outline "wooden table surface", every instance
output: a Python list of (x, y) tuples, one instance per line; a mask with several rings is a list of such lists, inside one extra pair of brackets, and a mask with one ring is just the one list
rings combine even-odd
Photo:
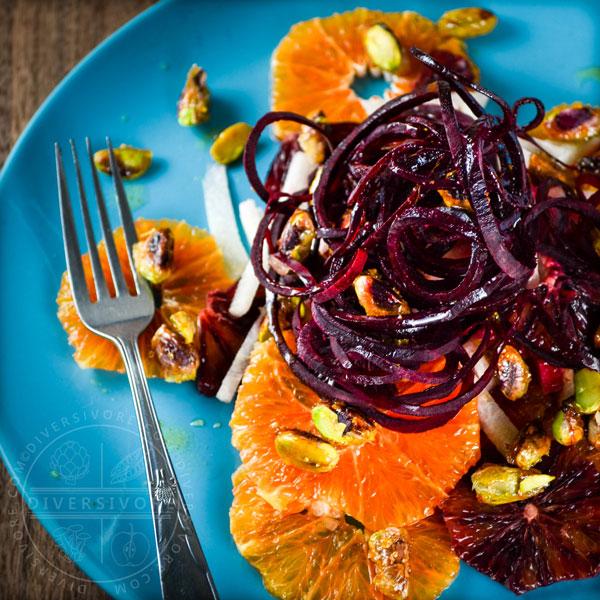
[[(24, 127), (40, 104), (65, 75), (87, 54), (105, 38), (126, 22), (152, 4), (155, 0), (0, 0), (0, 168)], [(60, 600), (74, 598), (89, 600), (106, 599), (107, 595), (94, 584), (67, 558), (32, 514), (16, 490), (4, 466), (0, 460), (0, 600)]]

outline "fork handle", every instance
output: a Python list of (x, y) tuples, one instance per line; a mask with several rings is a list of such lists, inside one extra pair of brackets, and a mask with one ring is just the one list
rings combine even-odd
[(117, 343), (123, 357), (133, 396), (140, 433), (149, 489), (158, 559), (162, 595), (165, 600), (183, 599), (206, 600), (218, 600), (218, 594), (177, 480), (160, 428), (145, 374), (136, 339), (118, 338)]

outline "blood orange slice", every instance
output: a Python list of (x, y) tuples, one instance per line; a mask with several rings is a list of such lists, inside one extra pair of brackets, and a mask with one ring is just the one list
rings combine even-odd
[[(368, 532), (349, 522), (339, 513), (335, 516), (324, 514), (322, 508), (317, 511), (308, 510), (298, 513), (278, 512), (256, 494), (256, 487), (249, 477), (238, 474), (234, 475), (234, 498), (230, 513), (231, 532), (241, 554), (260, 571), (266, 588), (274, 597), (290, 600), (374, 599), (381, 600), (389, 598), (375, 588), (376, 565), (368, 558)], [(459, 569), (459, 560), (451, 550), (449, 535), (440, 518), (436, 515), (407, 528), (409, 567), (408, 600), (430, 600), (437, 597), (455, 578)]]
[[(365, 76), (371, 66), (365, 47), (364, 37), (368, 29), (376, 23), (383, 23), (393, 32), (402, 47), (404, 56), (401, 66), (393, 73), (389, 74), (390, 86), (386, 93), (388, 98), (403, 94), (425, 83), (432, 76), (428, 69), (407, 52), (413, 46), (418, 47), (449, 66), (477, 79), (478, 75), (476, 67), (468, 58), (464, 42), (439, 30), (432, 21), (414, 12), (387, 13), (359, 8), (351, 11), (297, 23), (281, 41), (275, 50), (272, 59), (272, 110), (291, 111), (307, 116), (322, 110), (330, 122), (341, 121), (361, 122), (368, 115), (363, 100), (350, 88), (355, 78)], [(281, 138), (288, 132), (297, 131), (298, 127), (295, 123), (281, 122), (275, 124), (275, 134)]]
[(566, 448), (562, 447), (549, 461), (550, 465), (544, 471), (555, 477), (548, 487), (537, 496), (523, 501), (500, 505), (481, 504), (463, 481), (442, 504), (445, 521), (453, 538), (453, 548), (466, 563), (518, 594), (560, 581), (591, 577), (600, 574), (600, 452), (593, 450), (583, 441), (579, 445)]
[[(139, 239), (156, 229), (169, 228), (174, 236), (174, 268), (172, 274), (157, 290), (161, 300), (152, 321), (140, 337), (139, 345), (147, 377), (164, 377), (163, 368), (153, 354), (150, 341), (157, 329), (169, 320), (169, 316), (181, 310), (187, 311), (195, 320), (206, 303), (206, 294), (215, 288), (227, 289), (232, 283), (226, 274), (221, 253), (212, 237), (205, 231), (179, 221), (138, 219), (135, 224)], [(58, 317), (69, 337), (69, 342), (75, 349), (74, 358), (81, 368), (95, 368), (123, 372), (124, 366), (120, 355), (113, 343), (91, 332), (83, 325), (76, 312), (68, 279), (65, 272), (57, 297)], [(121, 228), (114, 233), (116, 246), (128, 285), (134, 291), (132, 274), (128, 266), (126, 249)], [(114, 294), (104, 243), (100, 242), (98, 246), (101, 263), (110, 292)], [(95, 295), (89, 255), (83, 257), (85, 276), (94, 302)]]
[(375, 438), (361, 445), (338, 445), (339, 461), (331, 471), (322, 473), (309, 472), (286, 463), (276, 450), (275, 439), (282, 432), (293, 430), (319, 435), (311, 417), (311, 409), (320, 402), (319, 397), (295, 377), (280, 355), (273, 339), (256, 346), (242, 382), (230, 424), (233, 430), (232, 443), (238, 450), (249, 475), (257, 485), (258, 493), (278, 510), (300, 511), (316, 500), (320, 500), (360, 521), (373, 531), (386, 527), (410, 525), (433, 513), (434, 509), (479, 457), (479, 426), (475, 402), (471, 402), (455, 417), (442, 427), (419, 434), (402, 434), (375, 425)]

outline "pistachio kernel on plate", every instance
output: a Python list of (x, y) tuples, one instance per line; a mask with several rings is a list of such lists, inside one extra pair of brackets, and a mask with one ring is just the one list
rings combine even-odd
[(157, 330), (151, 340), (151, 346), (154, 353), (163, 368), (165, 381), (178, 383), (195, 379), (197, 371), (200, 361), (198, 351), (191, 344), (187, 344), (183, 338), (177, 333), (172, 330), (164, 323)]
[(319, 473), (331, 472), (337, 465), (340, 456), (334, 447), (320, 438), (309, 433), (298, 430), (286, 430), (278, 434), (275, 439), (275, 448), (280, 457), (288, 464), (302, 470)]
[(404, 528), (390, 527), (374, 532), (368, 539), (368, 558), (375, 564), (375, 576), (372, 581), (376, 589), (388, 598), (395, 600), (405, 600), (409, 593), (410, 571), (410, 548), (408, 531)]
[[(129, 180), (135, 179), (143, 175), (147, 171), (151, 164), (152, 160), (152, 152), (149, 150), (136, 148), (122, 143), (119, 147), (113, 150), (119, 171), (120, 176), (124, 179)], [(94, 164), (100, 172), (110, 175), (112, 174), (110, 162), (109, 153), (107, 149), (103, 149), (94, 153)]]
[(210, 117), (209, 109), (210, 101), (210, 92), (206, 83), (207, 76), (205, 71), (194, 63), (187, 74), (186, 82), (177, 104), (177, 116), (179, 124), (183, 126), (193, 126), (201, 124), (207, 121)]
[(495, 27), (498, 20), (495, 14), (485, 8), (470, 7), (450, 10), (444, 13), (437, 23), (438, 30), (447, 34), (460, 38), (470, 38), (485, 35), (491, 32)]
[(241, 122), (232, 125), (228, 127), (219, 134), (210, 148), (210, 154), (217, 163), (225, 165), (232, 163), (239, 158), (242, 154), (251, 131), (252, 127), (246, 123)]
[(172, 273), (174, 266), (174, 238), (170, 228), (162, 228), (150, 231), (144, 239), (133, 245), (133, 257), (135, 266), (137, 270), (145, 279), (154, 284), (158, 284), (164, 282)]
[(527, 392), (531, 378), (531, 373), (529, 368), (516, 348), (510, 345), (506, 345), (502, 351), (499, 357), (496, 369), (496, 373), (500, 383), (502, 393), (510, 400), (516, 400), (522, 398)]
[(403, 54), (402, 47), (395, 35), (384, 23), (376, 23), (366, 32), (364, 40), (365, 48), (368, 55), (373, 64), (384, 71), (391, 72), (399, 68), (403, 61)]

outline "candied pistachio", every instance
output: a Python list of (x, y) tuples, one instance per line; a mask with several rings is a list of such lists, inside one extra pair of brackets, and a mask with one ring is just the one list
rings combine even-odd
[(210, 117), (209, 111), (210, 97), (210, 92), (206, 84), (207, 75), (203, 69), (194, 63), (188, 72), (185, 85), (182, 91), (177, 104), (177, 116), (179, 124), (183, 126), (192, 126), (201, 124), (207, 121)]
[(318, 437), (306, 432), (298, 430), (287, 430), (279, 433), (275, 439), (275, 448), (280, 457), (288, 464), (299, 469), (311, 472), (322, 473), (332, 471), (337, 465), (340, 456), (332, 445)]
[(225, 165), (232, 163), (239, 158), (242, 154), (251, 131), (253, 127), (243, 122), (239, 122), (228, 127), (219, 134), (210, 148), (210, 154), (217, 163)]
[(490, 464), (485, 464), (471, 476), (472, 485), (479, 502), (494, 505), (504, 504), (523, 500), (534, 496), (543, 490), (555, 477), (543, 474), (533, 469), (528, 470), (500, 465)]
[(574, 376), (575, 398), (575, 407), (580, 413), (587, 414), (591, 414), (600, 409), (600, 372), (595, 371), (588, 368), (584, 368), (576, 372)]
[(444, 33), (460, 38), (471, 38), (488, 34), (494, 29), (497, 23), (497, 16), (489, 10), (475, 7), (453, 9), (444, 13), (437, 23), (438, 30)]
[(406, 301), (398, 294), (392, 291), (382, 282), (377, 277), (370, 274), (364, 274), (357, 277), (354, 281), (354, 288), (359, 302), (368, 316), (392, 316), (408, 314), (410, 309)]
[(588, 439), (590, 443), (596, 450), (600, 450), (600, 409), (591, 415), (588, 423)]
[(515, 464), (522, 469), (530, 469), (540, 462), (544, 456), (548, 455), (551, 447), (552, 437), (546, 433), (539, 422), (533, 422), (526, 426), (521, 432), (519, 436), (511, 446), (507, 458), (511, 464)]
[(574, 406), (572, 402), (566, 402), (561, 409), (557, 412), (552, 424), (552, 430), (554, 438), (561, 444), (565, 446), (571, 446), (576, 444), (584, 437), (584, 423), (581, 416)]
[[(145, 173), (151, 165), (152, 159), (152, 153), (150, 150), (135, 148), (130, 145), (122, 144), (119, 147), (113, 150), (120, 174), (123, 179), (131, 180), (139, 177)], [(103, 173), (110, 175), (112, 174), (108, 149), (103, 149), (94, 153), (94, 162), (97, 169)]]
[(509, 399), (514, 401), (523, 397), (527, 392), (531, 378), (531, 374), (530, 370), (517, 349), (510, 345), (506, 345), (500, 354), (496, 369), (496, 373), (500, 383), (502, 393)]
[(372, 581), (376, 589), (388, 598), (396, 600), (403, 600), (407, 598), (409, 593), (410, 571), (410, 547), (408, 531), (404, 528), (389, 527), (378, 531), (370, 535), (368, 542), (368, 559), (375, 564), (375, 576)]
[(376, 433), (375, 427), (356, 411), (349, 408), (336, 405), (329, 407), (323, 404), (314, 406), (311, 412), (313, 422), (321, 435), (328, 441), (344, 445), (361, 445), (375, 439)]
[(365, 48), (368, 55), (373, 64), (384, 71), (394, 71), (399, 68), (403, 61), (403, 53), (402, 48), (398, 40), (389, 27), (382, 23), (377, 23), (369, 28), (365, 35), (364, 40)]
[(195, 379), (200, 360), (198, 352), (191, 344), (187, 344), (182, 336), (172, 330), (164, 323), (158, 329), (153, 336), (151, 342), (152, 349), (164, 370), (164, 377), (166, 381), (179, 383), (181, 382)]
[(580, 102), (575, 102), (571, 105), (561, 104), (547, 112), (541, 124), (529, 132), (533, 137), (557, 141), (579, 142), (588, 140), (600, 134), (600, 108), (584, 104)]
[(280, 251), (298, 262), (303, 262), (309, 256), (312, 244), (315, 237), (315, 225), (308, 211), (300, 209), (296, 209), (286, 224), (282, 232), (279, 242), (279, 247)]
[(182, 337), (187, 344), (191, 344), (195, 338), (196, 332), (196, 324), (194, 319), (188, 312), (181, 310), (176, 312), (169, 317), (171, 324), (174, 328)]
[(164, 282), (172, 273), (174, 266), (174, 236), (169, 228), (153, 229), (143, 240), (133, 245), (133, 255), (135, 267), (144, 278), (154, 284), (158, 284)]

